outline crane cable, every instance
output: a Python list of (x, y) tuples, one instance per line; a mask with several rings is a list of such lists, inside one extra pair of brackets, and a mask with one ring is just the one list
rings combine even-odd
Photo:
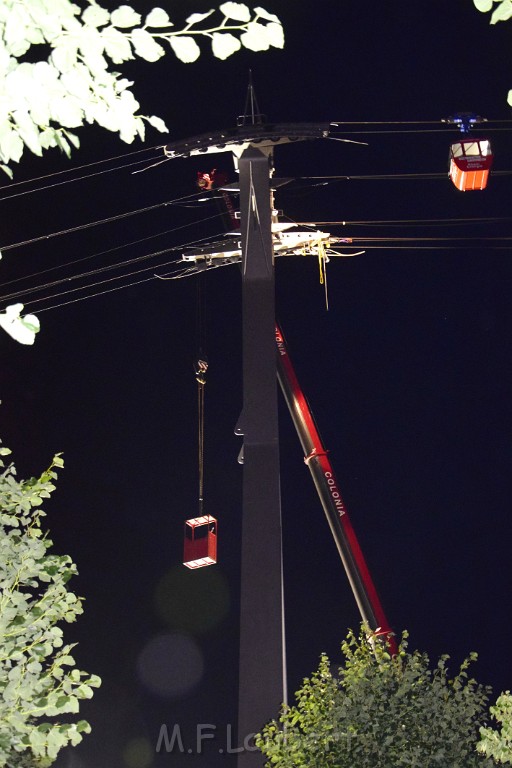
[(327, 271), (326, 266), (329, 260), (325, 246), (322, 240), (320, 238), (317, 245), (317, 251), (319, 271), (319, 284), (324, 286), (325, 302), (327, 312), (329, 308), (328, 296), (327, 277)]
[(197, 320), (198, 352), (194, 367), (197, 384), (198, 422), (198, 511), (199, 517), (203, 516), (204, 494), (204, 421), (205, 399), (206, 372), (208, 368), (208, 362), (203, 350), (204, 342), (204, 272), (199, 275), (197, 290)]

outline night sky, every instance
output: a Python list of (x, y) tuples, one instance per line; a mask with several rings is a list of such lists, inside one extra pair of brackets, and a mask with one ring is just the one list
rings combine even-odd
[[(328, 449), (354, 525), (392, 627), (410, 631), (410, 645), (436, 656), (449, 653), (453, 672), (471, 650), (480, 653), (474, 676), (499, 692), (511, 687), (510, 549), (512, 528), (509, 512), (511, 466), (510, 252), (488, 238), (511, 236), (512, 122), (488, 133), (495, 151), (494, 172), (484, 192), (460, 193), (447, 178), (448, 148), (459, 133), (439, 123), (431, 133), (403, 123), (440, 120), (458, 111), (472, 111), (493, 121), (511, 120), (506, 94), (512, 85), (512, 23), (491, 26), (470, 1), (300, 4), (269, 0), (265, 7), (282, 18), (286, 36), (286, 49), (265, 54), (242, 53), (223, 63), (205, 56), (192, 66), (168, 56), (156, 64), (138, 63), (125, 67), (144, 114), (159, 114), (170, 125), (170, 141), (232, 126), (243, 111), (250, 68), (261, 110), (274, 122), (381, 121), (388, 125), (347, 128), (341, 135), (369, 146), (324, 140), (276, 148), (277, 177), (431, 174), (432, 178), (295, 181), (278, 192), (276, 206), (294, 221), (347, 221), (330, 231), (342, 237), (393, 238), (393, 242), (347, 246), (345, 253), (365, 249), (364, 255), (331, 260), (328, 266), (329, 312), (314, 260), (297, 257), (276, 260), (277, 310), (298, 375)], [(227, 724), (236, 724), (241, 502), (240, 438), (233, 434), (241, 409), (241, 280), (237, 265), (206, 274), (206, 350), (209, 362), (206, 402), (205, 510), (219, 519), (219, 565), (192, 573), (181, 565), (183, 520), (197, 514), (197, 410), (193, 361), (197, 351), (196, 278), (166, 282), (154, 279), (85, 300), (84, 296), (170, 271), (161, 264), (181, 257), (179, 251), (121, 268), (117, 274), (152, 268), (122, 280), (56, 298), (55, 293), (111, 277), (109, 272), (20, 299), (43, 325), (34, 347), (23, 347), (0, 335), (1, 437), (14, 453), (20, 476), (37, 474), (62, 450), (66, 465), (47, 513), (56, 552), (72, 554), (80, 570), (73, 589), (86, 597), (84, 616), (68, 630), (79, 666), (103, 677), (103, 686), (82, 709), (94, 728), (82, 745), (58, 758), (62, 768), (158, 768), (197, 764), (196, 756), (153, 754), (162, 723), (181, 726), (186, 748), (195, 737), (195, 723), (217, 724), (218, 739), (206, 746), (209, 765), (228, 765), (234, 759), (220, 754)], [(340, 661), (339, 645), (349, 627), (358, 627), (359, 615), (285, 406), (281, 401), (281, 460), (287, 647), (290, 694), (315, 667), (321, 651)], [(196, 172), (221, 168), (234, 180), (231, 157), (226, 155), (171, 161), (134, 175), (132, 167), (61, 185), (62, 176), (0, 189), (0, 247), (195, 194)], [(4, 251), (1, 295), (224, 232), (217, 204), (189, 201)], [(71, 163), (54, 153), (41, 160), (27, 157), (15, 171), (16, 182), (76, 167), (73, 178), (122, 164), (122, 160), (88, 168), (81, 166), (145, 147), (124, 145), (105, 131), (87, 127)], [(174, 2), (173, 20), (209, 7), (207, 2)], [(128, 159), (154, 163), (163, 157), (158, 149)], [(151, 131), (146, 146), (162, 145), (162, 136)], [(9, 198), (50, 183), (51, 188)]]

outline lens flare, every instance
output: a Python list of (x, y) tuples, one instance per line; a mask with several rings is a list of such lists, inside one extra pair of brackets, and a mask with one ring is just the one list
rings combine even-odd
[(176, 632), (156, 636), (151, 639), (142, 650), (137, 661), (137, 672), (140, 680), (149, 691), (165, 698), (177, 698), (188, 693), (198, 684), (202, 677), (204, 665), (202, 653), (193, 638), (183, 633)]

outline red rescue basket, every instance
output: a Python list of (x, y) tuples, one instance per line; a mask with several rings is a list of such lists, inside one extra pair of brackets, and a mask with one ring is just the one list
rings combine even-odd
[(450, 150), (450, 160), (449, 175), (453, 183), (460, 191), (477, 190), (482, 190), (486, 187), (493, 158), (490, 141), (486, 139), (471, 138), (462, 139), (452, 144)]
[(184, 565), (190, 569), (194, 569), (214, 564), (217, 562), (217, 520), (213, 517), (209, 515), (203, 515), (192, 519), (186, 520), (184, 528)]

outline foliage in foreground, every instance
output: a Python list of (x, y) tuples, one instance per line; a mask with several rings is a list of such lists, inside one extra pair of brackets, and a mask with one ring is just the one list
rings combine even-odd
[(487, 727), (480, 728), (481, 740), (478, 746), (478, 750), (484, 754), (492, 757), (499, 762), (512, 764), (512, 696), (510, 692), (506, 691), (499, 696), (495, 705), (490, 707), (490, 713), (501, 726), (497, 731)]
[(39, 478), (18, 481), (13, 463), (6, 465), (3, 458), (11, 452), (0, 444), (0, 767), (19, 768), (23, 766), (48, 766), (53, 762), (61, 748), (69, 744), (76, 745), (91, 728), (85, 720), (74, 722), (66, 715), (79, 713), (79, 701), (91, 698), (101, 679), (76, 669), (71, 644), (65, 644), (60, 624), (74, 622), (83, 611), (81, 599), (68, 589), (67, 582), (78, 571), (71, 558), (50, 553), (52, 543), (41, 527), (41, 521), (45, 514), (40, 506), (55, 489), (56, 469), (63, 466), (62, 458), (55, 456), (51, 465)]
[(321, 656), (319, 667), (297, 692), (295, 705), (283, 708), (279, 720), (269, 722), (255, 741), (267, 759), (267, 765), (277, 768), (332, 768), (374, 768), (381, 766), (388, 768), (487, 768), (495, 764), (492, 759), (483, 758), (475, 750), (480, 728), (485, 722), (489, 690), (468, 677), (467, 670), (475, 655), (466, 658), (453, 680), (448, 677), (447, 656), (442, 656), (432, 670), (426, 653), (407, 652), (407, 633), (403, 634), (398, 655), (392, 657), (378, 638), (371, 640), (363, 630), (358, 637), (351, 631), (342, 645), (345, 664), (334, 672), (326, 655)]
[(20, 161), (25, 146), (38, 156), (51, 147), (58, 147), (69, 155), (72, 147), (79, 147), (79, 138), (71, 131), (87, 123), (95, 123), (118, 134), (123, 141), (130, 143), (138, 136), (144, 140), (146, 122), (161, 132), (168, 132), (164, 122), (160, 117), (138, 115), (139, 104), (130, 89), (132, 83), (110, 67), (137, 58), (154, 63), (170, 50), (184, 63), (194, 62), (201, 53), (197, 40), (209, 41), (213, 55), (223, 60), (243, 47), (256, 52), (284, 46), (283, 29), (278, 17), (258, 7), (253, 10), (243, 3), (223, 2), (218, 10), (190, 14), (182, 29), (176, 29), (167, 12), (161, 8), (154, 8), (143, 16), (128, 5), (122, 5), (110, 12), (94, 0), (83, 0), (83, 8), (70, 0), (0, 0), (0, 168), (13, 177), (9, 163)]
[[(512, 0), (473, 0), (474, 5), (479, 11), (484, 12), (493, 11), (490, 21), (490, 24), (495, 24), (499, 21), (505, 21), (512, 18)], [(512, 88), (508, 93), (508, 104), (512, 107)], [(498, 3), (495, 7), (494, 3)]]
[[(86, 124), (96, 124), (119, 135), (124, 142), (131, 143), (137, 136), (144, 140), (146, 124), (165, 134), (168, 129), (160, 117), (139, 114), (139, 104), (130, 88), (133, 83), (111, 68), (137, 58), (154, 63), (169, 50), (184, 63), (196, 62), (201, 53), (199, 42), (209, 42), (213, 56), (223, 60), (243, 48), (256, 52), (284, 47), (283, 27), (278, 17), (261, 7), (251, 9), (244, 3), (228, 1), (222, 3), (218, 9), (189, 15), (181, 29), (175, 27), (166, 10), (158, 7), (141, 14), (125, 3), (112, 11), (105, 9), (95, 0), (82, 0), (81, 4), (67, 0), (0, 0), (0, 169), (13, 178), (12, 163), (19, 162), (26, 147), (39, 157), (51, 147), (57, 147), (69, 157), (73, 146), (78, 149), (80, 142), (75, 130)], [(22, 314), (24, 304), (14, 304), (0, 314), (0, 327), (21, 344), (33, 344), (39, 328), (38, 317)]]

